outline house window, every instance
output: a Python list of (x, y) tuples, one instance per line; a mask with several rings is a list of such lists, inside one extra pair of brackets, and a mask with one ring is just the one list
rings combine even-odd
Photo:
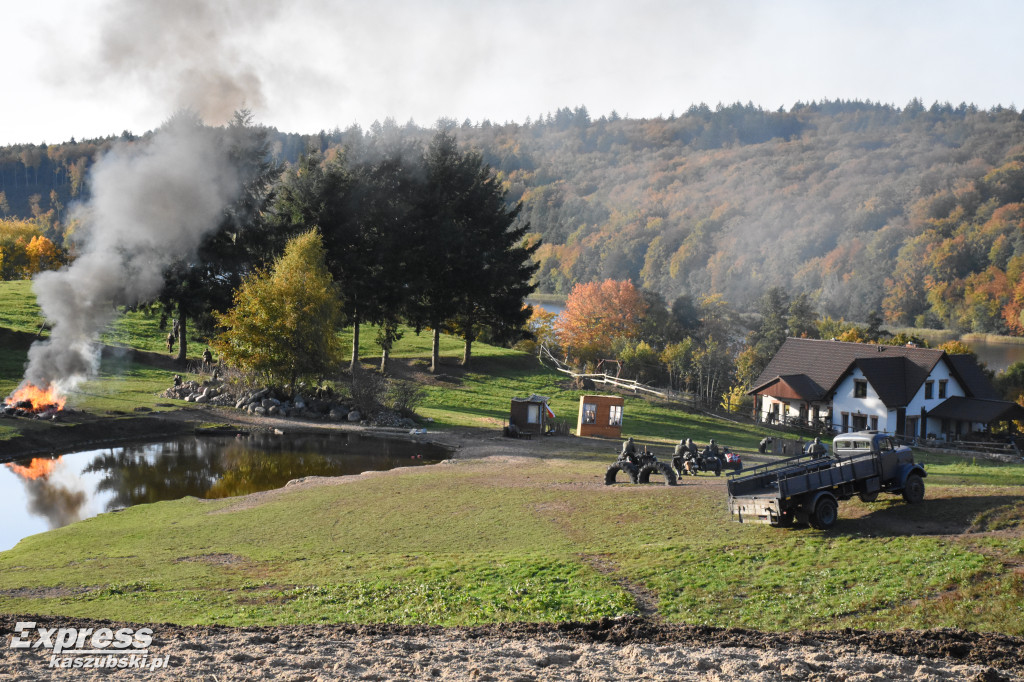
[(943, 399), (947, 398), (947, 388), (948, 380), (940, 380), (938, 388), (938, 398)]
[(924, 399), (933, 399), (933, 387), (934, 381), (925, 381), (925, 392)]
[(878, 416), (873, 414), (870, 418), (871, 427), (869, 427), (873, 430), (878, 430)]
[(854, 431), (864, 431), (867, 427), (867, 415), (862, 415), (857, 414), (853, 415), (852, 424)]
[(867, 398), (867, 380), (855, 380), (854, 385), (854, 398)]
[(540, 405), (536, 404), (529, 404), (527, 407), (527, 424), (540, 424)]
[(622, 420), (622, 406), (618, 405), (610, 405), (609, 422), (609, 426), (621, 426)]
[(842, 429), (841, 429), (844, 433), (849, 431), (849, 420), (850, 414), (844, 411), (841, 415), (841, 421)]
[(583, 418), (583, 424), (596, 424), (596, 411), (597, 405), (590, 403), (584, 403)]

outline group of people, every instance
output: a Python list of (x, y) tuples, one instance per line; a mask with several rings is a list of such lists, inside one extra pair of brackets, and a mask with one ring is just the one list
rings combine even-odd
[[(695, 475), (702, 470), (720, 473), (723, 467), (722, 456), (722, 451), (714, 439), (710, 440), (703, 450), (699, 450), (697, 444), (689, 437), (676, 444), (673, 454), (672, 465), (679, 475)], [(640, 456), (632, 437), (629, 437), (623, 444), (619, 459), (626, 459), (632, 461)], [(643, 453), (647, 452), (645, 445)]]
[(714, 438), (710, 440), (700, 453), (696, 444), (690, 437), (680, 441), (675, 447), (673, 455), (673, 468), (680, 474), (696, 475), (700, 470), (720, 472), (722, 468), (721, 451)]

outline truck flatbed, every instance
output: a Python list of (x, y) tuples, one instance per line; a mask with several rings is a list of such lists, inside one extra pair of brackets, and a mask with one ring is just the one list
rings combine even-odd
[(916, 475), (916, 479), (910, 479), (915, 496), (919, 484), (922, 498), (924, 469), (914, 463), (910, 448), (897, 447), (892, 437), (870, 432), (847, 435), (836, 439), (837, 447), (833, 456), (817, 458), (801, 455), (758, 466), (736, 474), (730, 474), (727, 482), (730, 510), (736, 521), (767, 523), (773, 525), (789, 525), (795, 520), (819, 527), (830, 527), (837, 517), (837, 501), (848, 499), (856, 494), (863, 500), (874, 499), (879, 492), (903, 492), (910, 475)]

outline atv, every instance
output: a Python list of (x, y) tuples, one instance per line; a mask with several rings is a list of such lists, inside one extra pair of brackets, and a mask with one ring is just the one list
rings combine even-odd
[(630, 482), (644, 484), (649, 483), (652, 474), (664, 476), (665, 484), (672, 486), (677, 485), (677, 478), (675, 473), (667, 463), (660, 462), (654, 454), (645, 445), (642, 451), (634, 453), (626, 453), (620, 454), (616, 462), (607, 469), (605, 476), (605, 485), (615, 484), (618, 473), (622, 472), (629, 478)]

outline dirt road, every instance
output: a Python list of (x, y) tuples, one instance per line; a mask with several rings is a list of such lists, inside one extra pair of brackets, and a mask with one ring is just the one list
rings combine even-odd
[[(1023, 640), (953, 630), (883, 633), (857, 631), (772, 633), (660, 624), (637, 618), (612, 619), (586, 624), (537, 625), (524, 624), (466, 628), (379, 626), (313, 626), (242, 628), (151, 625), (153, 641), (148, 649), (149, 661), (166, 659), (166, 667), (143, 671), (138, 669), (96, 670), (50, 668), (51, 656), (43, 649), (10, 649), (15, 616), (5, 616), (7, 638), (0, 659), (0, 680), (136, 679), (159, 680), (426, 680), (695, 680), (710, 681), (841, 680), (857, 682), (892, 680), (994, 682), (1000, 680), (1024, 680)], [(109, 628), (115, 631), (126, 624), (76, 619), (31, 617), (42, 628)], [(57, 660), (73, 661), (74, 653), (64, 652)]]

